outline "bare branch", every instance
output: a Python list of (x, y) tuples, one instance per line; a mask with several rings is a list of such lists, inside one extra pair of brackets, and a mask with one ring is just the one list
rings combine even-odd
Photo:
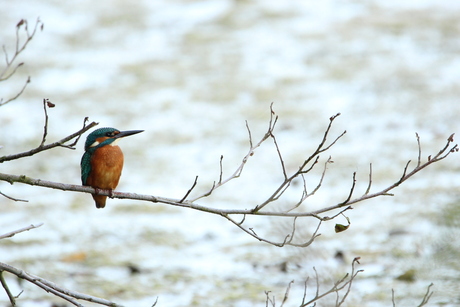
[(419, 167), (421, 163), (421, 152), (422, 154), (421, 147), (420, 138), (417, 132), (415, 132), (418, 146), (418, 152), (417, 167)]
[(434, 292), (430, 290), (433, 285), (433, 283), (431, 283), (428, 287), (426, 293), (423, 298), (422, 301), (417, 307), (421, 307), (427, 304), (433, 293)]
[(220, 160), (220, 171), (219, 180), (218, 184), (222, 184), (223, 168), (223, 155), (221, 155)]
[(340, 207), (341, 207), (347, 204), (351, 198), (353, 194), (356, 183), (356, 172), (354, 172), (353, 175), (352, 187), (351, 188), (348, 196), (346, 200), (338, 205)]
[(366, 190), (364, 195), (365, 195), (369, 194), (372, 184), (372, 163), (370, 163), (369, 170), (369, 181), (368, 186)]
[(11, 304), (12, 307), (16, 306), (16, 298), (11, 292), (5, 280), (3, 275), (3, 271), (0, 271), (0, 281), (5, 291), (6, 292)]
[(28, 202), (28, 200), (21, 199), (15, 198), (12, 197), (5, 194), (0, 191), (0, 195), (1, 195), (11, 200), (15, 201)]
[(341, 301), (339, 302), (337, 306), (340, 306), (344, 301), (348, 295), (351, 290), (352, 283), (358, 274), (364, 270), (355, 270), (355, 263), (359, 263), (360, 257), (355, 257), (352, 263), (352, 270), (350, 274), (347, 273), (343, 278), (335, 283), (333, 287), (326, 291), (321, 294), (319, 292), (319, 282), (317, 273), (315, 268), (317, 288), (316, 293), (314, 298), (307, 302), (303, 300), (301, 306), (299, 307), (303, 307), (315, 302), (328, 295), (332, 293), (339, 295), (339, 293), (342, 289), (347, 288), (343, 296)]
[[(313, 191), (308, 193), (304, 175), (310, 171), (317, 164), (320, 152), (323, 152), (332, 146), (345, 132), (336, 138), (329, 145), (325, 145), (332, 122), (339, 114), (330, 118), (329, 124), (319, 146), (311, 156), (304, 161), (297, 171), (289, 177), (285, 176), (282, 182), (269, 198), (252, 209), (219, 209), (200, 205), (195, 203), (197, 199), (211, 195), (214, 190), (233, 179), (239, 177), (249, 157), (253, 155), (255, 149), (267, 139), (274, 136), (273, 131), (278, 118), (271, 107), (269, 127), (267, 131), (260, 141), (254, 144), (248, 125), (250, 148), (242, 162), (233, 174), (225, 180), (222, 179), (222, 155), (220, 162), (219, 182), (214, 182), (212, 187), (207, 193), (190, 200), (186, 200), (197, 184), (197, 178), (192, 186), (181, 199), (175, 199), (146, 195), (105, 190), (96, 190), (91, 187), (60, 183), (31, 178), (24, 175), (0, 174), (0, 180), (12, 183), (16, 182), (67, 191), (71, 191), (103, 195), (113, 198), (139, 200), (165, 204), (192, 209), (218, 215), (224, 217), (245, 232), (260, 241), (280, 247), (287, 245), (302, 247), (308, 246), (320, 235), (318, 232), (322, 221), (331, 220), (346, 211), (352, 209), (351, 205), (374, 197), (392, 195), (388, 192), (397, 187), (416, 173), (428, 166), (445, 158), (451, 153), (458, 151), (458, 145), (452, 146), (453, 134), (449, 137), (446, 146), (426, 162), (421, 164), (409, 172), (407, 164), (402, 175), (397, 182), (378, 192), (370, 194), (372, 179), (372, 166), (370, 167), (369, 184), (365, 194), (352, 200), (356, 184), (356, 173), (353, 174), (353, 182), (346, 199), (338, 204), (312, 211), (299, 212), (295, 210), (310, 196), (314, 194), (321, 186), (326, 172), (328, 163), (332, 163), (331, 157), (326, 161), (319, 182)], [(291, 233), (286, 235), (282, 242), (277, 242), (260, 237), (253, 229), (247, 228), (244, 224), (247, 215), (286, 217), (294, 218)], [(266, 205), (279, 199), (290, 186), (293, 180), (300, 176), (304, 185), (300, 199), (288, 209), (271, 211), (264, 209)], [(295, 240), (296, 222), (298, 217), (313, 217), (319, 220), (318, 226), (309, 239)], [(75, 137), (80, 137), (82, 133), (98, 123), (92, 123), (86, 127), (86, 118), (80, 131), (57, 142), (34, 149), (28, 152), (0, 158), (0, 162), (11, 160), (32, 155), (38, 152), (59, 146)], [(321, 216), (324, 212), (335, 211), (333, 216)], [(238, 223), (234, 216), (243, 215)], [(279, 159), (283, 160), (276, 143)], [(281, 162), (284, 168), (284, 161)]]
[(38, 223), (40, 224), (34, 225), (32, 224), (26, 227), (24, 227), (20, 229), (0, 235), (0, 240), (5, 238), (12, 237), (17, 234), (25, 231), (29, 231), (29, 230), (37, 228), (43, 225), (43, 223)]
[(14, 160), (34, 155), (40, 152), (48, 150), (57, 147), (63, 147), (71, 149), (76, 149), (72, 146), (76, 146), (76, 142), (71, 145), (65, 145), (65, 143), (75, 138), (79, 139), (81, 135), (98, 124), (98, 123), (94, 122), (90, 123), (91, 124), (86, 125), (86, 121), (84, 121), (83, 128), (72, 134), (64, 138), (59, 141), (46, 145), (41, 145), (29, 151), (11, 155), (0, 157), (0, 163), (7, 161)]
[(46, 139), (48, 128), (48, 122), (47, 105), (48, 99), (43, 99), (43, 106), (44, 110), (45, 118), (44, 130), (42, 140), (38, 148), (43, 147), (46, 141)]
[(294, 280), (290, 281), (286, 290), (282, 303), (280, 307), (283, 307), (285, 302), (288, 300), (290, 290), (291, 286), (294, 282)]
[[(345, 131), (340, 135), (331, 143), (324, 148), (324, 144), (326, 143), (329, 132), (332, 126), (333, 121), (341, 114), (339, 112), (334, 116), (332, 116), (321, 141), (317, 148), (310, 157), (306, 159), (296, 172), (289, 177), (286, 174), (284, 166), (284, 162), (280, 153), (278, 146), (272, 132), (270, 135), (274, 140), (274, 141), (283, 170), (284, 180), (276, 190), (269, 197), (269, 198), (262, 203), (256, 206), (253, 210), (255, 212), (259, 211), (270, 203), (277, 200), (289, 187), (292, 181), (300, 175), (309, 172), (318, 161), (319, 157), (319, 154), (327, 150), (333, 146), (346, 132)], [(305, 169), (306, 167), (313, 159), (315, 159), (312, 165), (309, 169)], [(272, 114), (274, 113), (272, 109)]]
[(179, 202), (181, 203), (185, 201), (188, 196), (192, 191), (195, 187), (197, 183), (198, 177), (197, 175), (195, 179), (195, 180), (192, 186), (187, 192), (184, 196)]
[(457, 144), (453, 145), (452, 146), (454, 133), (448, 137), (446, 144), (435, 156), (431, 157), (425, 162), (418, 166), (408, 173), (407, 172), (410, 161), (407, 162), (402, 175), (398, 181), (384, 189), (376, 193), (368, 194), (367, 193), (360, 197), (340, 204), (328, 207), (312, 212), (318, 214), (339, 208), (345, 205), (350, 205), (367, 200), (373, 198), (381, 196), (392, 196), (394, 195), (388, 192), (397, 187), (422, 170), (432, 164), (440, 161), (446, 158), (452, 153), (458, 152), (459, 149)]
[(108, 300), (66, 289), (55, 284), (47, 280), (37, 276), (31, 274), (4, 263), (0, 262), (0, 272), (6, 272), (10, 273), (35, 285), (53, 294), (62, 298), (75, 306), (79, 306), (83, 307), (84, 305), (80, 304), (77, 300), (82, 300), (102, 305), (114, 307), (121, 307), (123, 306)]
[[(11, 58), (9, 57), (5, 46), (3, 46), (3, 50), (5, 57), (6, 66), (0, 74), (0, 82), (7, 80), (13, 75), (15, 74), (19, 67), (24, 66), (22, 62), (16, 65), (14, 63), (19, 55), (24, 51), (28, 44), (32, 39), (35, 35), (38, 28), (43, 29), (43, 23), (38, 18), (32, 32), (29, 32), (27, 20), (21, 19), (16, 26), (16, 35), (15, 50)], [(29, 76), (23, 86), (16, 95), (5, 100), (4, 101), (2, 97), (0, 100), (0, 107), (18, 98), (24, 91), (27, 86), (30, 82), (30, 76)], [(20, 40), (20, 30), (23, 26), (26, 37), (25, 41), (21, 45)]]
[(280, 149), (276, 140), (276, 138), (274, 134), (272, 132), (270, 135), (273, 140), (281, 165), (283, 174), (285, 180), (289, 180), (288, 179), (287, 175), (284, 161), (281, 154)]
[(22, 95), (24, 91), (27, 86), (31, 81), (30, 76), (28, 78), (21, 89), (20, 90), (15, 96), (11, 97), (4, 101), (3, 102), (3, 98), (0, 98), (0, 106), (2, 106), (16, 99), (21, 95)]
[[(422, 302), (416, 307), (421, 307), (426, 305), (429, 301), (433, 293), (433, 291), (431, 291), (431, 286), (432, 288), (433, 284), (432, 282), (428, 287), (426, 292), (423, 298), (422, 297)], [(392, 289), (392, 306), (395, 307), (396, 307), (394, 291), (394, 289)]]
[[(222, 171), (219, 176), (219, 182), (216, 184), (214, 181), (213, 185), (209, 191), (188, 201), (193, 202), (197, 200), (211, 195), (214, 191), (216, 189), (230, 181), (239, 177), (241, 174), (249, 158), (253, 156), (256, 149), (264, 142), (269, 138), (273, 131), (275, 127), (278, 117), (274, 112), (271, 104), (270, 111), (270, 115), (269, 126), (267, 131), (260, 141), (253, 145), (252, 135), (246, 120), (246, 127), (248, 131), (250, 147), (247, 154), (243, 158), (241, 163), (234, 172), (231, 176), (224, 180), (221, 179)], [(221, 157), (221, 163), (223, 158)]]

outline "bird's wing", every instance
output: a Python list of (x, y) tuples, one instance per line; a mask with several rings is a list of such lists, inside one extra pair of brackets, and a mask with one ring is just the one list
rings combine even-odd
[(91, 171), (91, 153), (87, 151), (86, 151), (82, 157), (80, 165), (81, 167), (81, 175), (82, 185), (86, 185), (87, 179)]

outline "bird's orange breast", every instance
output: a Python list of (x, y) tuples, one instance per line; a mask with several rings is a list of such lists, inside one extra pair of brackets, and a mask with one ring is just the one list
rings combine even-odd
[(106, 145), (96, 150), (91, 157), (91, 171), (87, 180), (87, 185), (101, 189), (107, 189), (114, 190), (118, 184), (122, 171), (124, 160), (123, 154), (119, 146)]

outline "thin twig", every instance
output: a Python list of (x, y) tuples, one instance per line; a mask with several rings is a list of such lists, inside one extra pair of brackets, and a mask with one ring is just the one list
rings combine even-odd
[(348, 196), (347, 199), (338, 205), (339, 207), (343, 206), (347, 204), (351, 198), (353, 194), (355, 186), (356, 186), (356, 172), (354, 172), (353, 175), (352, 187), (351, 188)]
[(420, 138), (417, 132), (415, 132), (418, 146), (418, 152), (417, 167), (419, 167), (421, 163), (421, 153), (422, 155), (421, 147)]
[(7, 294), (8, 297), (10, 301), (12, 307), (15, 307), (16, 305), (16, 298), (11, 292), (5, 280), (3, 275), (3, 271), (0, 271), (0, 281), (2, 285), (2, 286)]
[[(194, 198), (189, 201), (192, 202), (211, 195), (216, 189), (230, 181), (234, 179), (239, 178), (249, 158), (253, 156), (256, 149), (264, 142), (269, 138), (273, 131), (275, 127), (278, 118), (277, 116), (273, 117), (275, 114), (273, 110), (271, 104), (270, 111), (270, 115), (269, 126), (267, 131), (263, 137), (254, 145), (253, 142), (251, 132), (248, 124), (246, 120), (246, 127), (248, 131), (250, 148), (247, 153), (243, 158), (241, 163), (233, 173), (227, 179), (223, 180), (220, 177), (218, 183), (214, 182), (210, 190), (205, 193)], [(219, 178), (222, 174), (220, 172)]]
[(372, 184), (372, 163), (370, 163), (369, 170), (369, 179), (368, 186), (366, 190), (364, 195), (365, 195), (369, 194)]
[(187, 192), (184, 196), (179, 202), (179, 203), (183, 203), (186, 199), (188, 196), (192, 191), (195, 187), (197, 183), (198, 177), (197, 175), (192, 186)]
[[(63, 147), (71, 149), (75, 149), (74, 147), (70, 147), (70, 145), (65, 145), (65, 143), (77, 137), (79, 138), (81, 135), (98, 124), (99, 123), (93, 122), (85, 126), (86, 123), (84, 123), (83, 128), (72, 134), (64, 138), (59, 141), (46, 145), (35, 148), (26, 152), (0, 157), (0, 163), (34, 155), (40, 152), (48, 150), (57, 147)], [(75, 146), (75, 144), (72, 145)]]
[[(15, 50), (11, 58), (9, 58), (8, 53), (5, 46), (3, 44), (3, 50), (5, 57), (6, 66), (0, 74), (0, 82), (3, 81), (8, 80), (11, 76), (15, 74), (19, 67), (24, 66), (22, 62), (12, 67), (18, 56), (24, 51), (28, 44), (32, 39), (35, 35), (38, 28), (43, 29), (44, 24), (38, 18), (32, 32), (29, 32), (27, 20), (22, 19), (17, 23), (16, 28), (16, 35)], [(21, 89), (13, 96), (5, 100), (4, 101), (2, 97), (0, 100), (0, 107), (18, 98), (24, 91), (27, 86), (30, 82), (30, 76), (29, 76)], [(20, 43), (19, 31), (23, 25), (26, 36), (26, 39), (22, 45)]]
[(285, 180), (288, 180), (288, 177), (286, 171), (284, 160), (283, 160), (281, 152), (276, 139), (275, 135), (272, 132), (270, 135), (274, 143), (278, 156), (279, 160), (281, 164), (283, 176), (284, 176)]
[(25, 231), (29, 231), (29, 230), (37, 228), (43, 225), (43, 223), (41, 223), (34, 225), (32, 224), (26, 227), (20, 228), (20, 229), (9, 232), (2, 235), (0, 235), (0, 240), (5, 238), (12, 237), (17, 234)]
[(0, 195), (1, 195), (11, 200), (16, 201), (24, 202), (28, 202), (28, 200), (20, 199), (9, 196), (5, 194), (0, 191)]
[[(318, 301), (329, 294), (336, 293), (336, 295), (339, 295), (339, 291), (347, 287), (341, 301), (339, 302), (337, 306), (340, 306), (344, 301), (350, 292), (352, 284), (357, 275), (364, 270), (355, 270), (355, 263), (359, 263), (360, 257), (355, 257), (352, 263), (352, 270), (350, 274), (347, 273), (343, 278), (334, 283), (334, 285), (328, 290), (320, 294), (319, 285), (319, 281), (318, 274), (315, 267), (313, 267), (316, 277), (316, 292), (314, 297), (309, 301), (305, 303), (305, 293), (300, 307), (305, 307), (313, 303)], [(306, 290), (303, 292), (306, 293)]]
[(44, 131), (43, 133), (42, 140), (39, 146), (37, 147), (39, 148), (43, 147), (46, 141), (46, 137), (48, 132), (48, 120), (47, 107), (47, 103), (48, 99), (43, 99), (43, 105), (45, 117)]
[(423, 298), (422, 301), (417, 307), (421, 307), (427, 304), (431, 297), (433, 293), (433, 291), (430, 292), (430, 290), (433, 285), (433, 283), (431, 283), (428, 287), (426, 293)]
[(294, 282), (294, 280), (293, 280), (291, 281), (290, 281), (288, 285), (282, 302), (280, 306), (281, 307), (283, 307), (285, 302), (288, 300), (289, 294), (291, 287)]
[[(276, 201), (290, 186), (292, 181), (300, 175), (309, 172), (318, 161), (319, 157), (319, 154), (327, 150), (333, 146), (346, 132), (345, 131), (340, 135), (331, 143), (325, 147), (323, 147), (327, 140), (327, 138), (333, 122), (340, 114), (339, 112), (334, 116), (332, 116), (321, 141), (317, 148), (310, 157), (307, 158), (295, 173), (288, 177), (285, 172), (284, 166), (284, 162), (281, 155), (276, 142), (275, 143), (280, 161), (283, 168), (284, 180), (280, 185), (265, 201), (253, 208), (253, 212), (258, 212), (270, 203)], [(306, 167), (314, 158), (315, 160), (310, 168), (306, 170)]]
[(219, 162), (220, 167), (220, 171), (219, 180), (218, 184), (222, 184), (223, 168), (223, 155), (221, 155), (220, 160), (220, 164)]
[(52, 282), (35, 275), (31, 274), (7, 264), (0, 262), (0, 271), (5, 271), (12, 274), (33, 284), (39, 287), (60, 297), (76, 306), (84, 306), (75, 300), (82, 300), (102, 305), (114, 307), (121, 307), (123, 306), (114, 302), (101, 298), (69, 290), (65, 288), (61, 287), (57, 285)]

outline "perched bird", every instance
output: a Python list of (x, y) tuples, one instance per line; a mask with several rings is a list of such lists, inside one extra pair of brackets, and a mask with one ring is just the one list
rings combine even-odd
[(104, 208), (106, 203), (107, 196), (97, 194), (97, 189), (113, 190), (117, 187), (121, 174), (123, 166), (124, 158), (123, 154), (120, 148), (117, 144), (121, 138), (143, 132), (143, 130), (121, 131), (114, 128), (100, 128), (89, 134), (85, 143), (85, 152), (81, 160), (81, 176), (82, 184), (86, 186), (90, 186), (96, 189), (96, 194), (92, 195), (97, 208)]

